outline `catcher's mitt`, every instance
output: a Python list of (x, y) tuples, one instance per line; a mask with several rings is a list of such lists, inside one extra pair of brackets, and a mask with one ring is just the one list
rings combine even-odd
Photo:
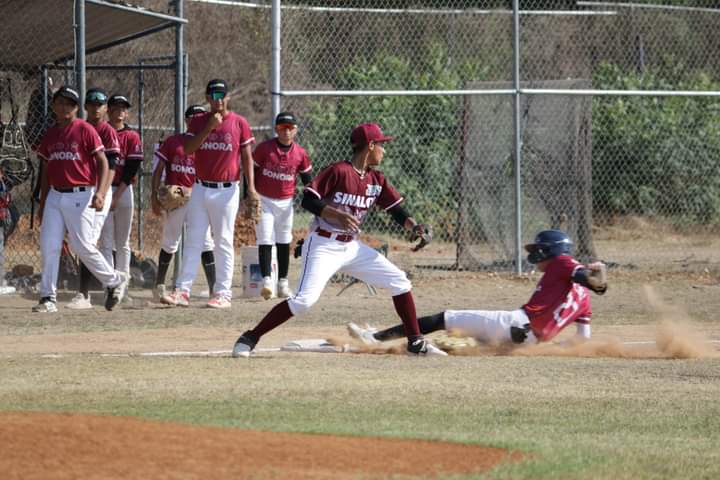
[(169, 211), (174, 210), (183, 206), (190, 200), (191, 194), (191, 189), (192, 188), (174, 185), (163, 185), (158, 188), (157, 197), (158, 201), (163, 208)]
[(416, 224), (412, 230), (410, 241), (413, 242), (419, 239), (421, 240), (412, 248), (412, 251), (418, 251), (423, 248), (431, 242), (433, 237), (433, 230), (431, 225), (427, 224)]
[(259, 196), (255, 196), (249, 195), (245, 201), (245, 218), (251, 220), (256, 223), (260, 220), (261, 215), (262, 211), (261, 206), (261, 202)]
[(601, 262), (595, 262), (588, 265), (587, 267), (589, 271), (588, 278), (588, 285), (591, 290), (600, 295), (604, 294), (607, 290), (607, 268), (605, 264)]

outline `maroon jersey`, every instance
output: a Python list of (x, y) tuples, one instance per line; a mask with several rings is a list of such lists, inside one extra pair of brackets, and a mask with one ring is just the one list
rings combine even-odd
[[(195, 153), (195, 165), (197, 177), (204, 181), (219, 182), (239, 181), (241, 169), (240, 162), (240, 147), (254, 143), (255, 141), (248, 123), (244, 117), (233, 112), (228, 112), (219, 126), (212, 131)], [(196, 135), (202, 131), (213, 112), (193, 115), (188, 131), (188, 135)]]
[(592, 314), (590, 302), (589, 290), (585, 287), (573, 282), (572, 277), (578, 268), (584, 268), (581, 264), (569, 255), (561, 255), (552, 259), (549, 263), (534, 292), (527, 304), (522, 307), (528, 315), (533, 333), (541, 341), (548, 341), (554, 337), (564, 328), (573, 322), (588, 323)]
[[(377, 203), (382, 209), (387, 210), (402, 202), (403, 198), (386, 179), (382, 172), (371, 169), (361, 174), (354, 167), (349, 161), (334, 163), (321, 171), (304, 190), (308, 194), (312, 194), (323, 200), (327, 205), (354, 215), (361, 224), (372, 206)], [(312, 229), (319, 227), (333, 232), (353, 234), (353, 232), (344, 231), (341, 226), (332, 224), (326, 220), (316, 216), (312, 225)]]
[(196, 177), (194, 162), (194, 154), (186, 155), (184, 148), (183, 143), (186, 138), (185, 134), (176, 134), (165, 139), (160, 147), (155, 153), (157, 158), (161, 161), (165, 163), (165, 184), (170, 185), (177, 185), (192, 188)]
[[(144, 159), (142, 142), (138, 133), (126, 126), (117, 131), (120, 147), (120, 154), (115, 167), (115, 175), (112, 184), (115, 185), (119, 184), (122, 178), (125, 164), (127, 160), (137, 160), (141, 161)], [(137, 178), (133, 178), (133, 184)]]
[(294, 143), (289, 148), (282, 148), (275, 138), (258, 145), (253, 154), (255, 174), (255, 186), (258, 193), (266, 197), (277, 199), (285, 199), (294, 197), (297, 180), (297, 174), (308, 172), (312, 169), (308, 155), (302, 147)]
[(97, 131), (87, 122), (81, 119), (76, 119), (65, 127), (55, 126), (49, 129), (44, 136), (37, 152), (39, 156), (47, 161), (47, 171), (49, 186), (59, 188), (71, 188), (75, 186), (88, 186), (97, 184), (97, 169), (92, 165), (96, 163), (94, 154), (105, 149)]
[[(102, 141), (106, 155), (113, 152), (119, 154), (120, 150), (119, 140), (117, 132), (107, 121), (101, 121), (101, 122), (93, 126), (100, 137)], [(95, 172), (97, 167), (95, 162), (91, 162), (91, 167)]]

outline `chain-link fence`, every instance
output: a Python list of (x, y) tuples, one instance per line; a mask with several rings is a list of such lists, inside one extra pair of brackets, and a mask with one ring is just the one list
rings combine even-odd
[[(409, 209), (419, 218), (434, 224), (438, 238), (448, 246), (419, 262), (406, 255), (408, 261), (443, 268), (484, 269), (514, 269), (516, 244), (530, 241), (538, 230), (557, 227), (568, 231), (576, 242), (576, 253), (583, 259), (599, 258), (627, 268), (717, 271), (720, 264), (718, 251), (720, 158), (718, 150), (718, 36), (720, 10), (664, 5), (623, 4), (615, 2), (522, 1), (519, 19), (520, 125), (521, 158), (518, 196), (515, 157), (513, 82), (513, 16), (506, 1), (389, 2), (379, 1), (343, 2), (343, 9), (317, 2), (311, 7), (285, 5), (282, 11), (282, 73), (283, 107), (296, 111), (305, 122), (303, 136), (317, 168), (349, 156), (348, 133), (353, 124), (374, 119), (399, 139), (389, 147), (383, 169), (406, 196)], [(377, 216), (367, 226), (370, 233), (399, 235), (391, 220)], [(520, 202), (520, 243), (516, 237), (517, 198)]]
[[(520, 100), (515, 110), (512, 2), (459, 0), (433, 1), (366, 0), (337, 2), (282, 2), (280, 36), (281, 109), (294, 111), (301, 120), (299, 141), (310, 153), (315, 172), (335, 161), (350, 158), (349, 132), (355, 124), (374, 120), (398, 139), (389, 145), (382, 169), (406, 198), (406, 207), (417, 219), (435, 225), (436, 242), (422, 252), (412, 254), (404, 247), (390, 250), (393, 260), (410, 269), (515, 269), (516, 247), (544, 228), (561, 228), (571, 233), (581, 259), (598, 258), (628, 268), (719, 271), (720, 267), (720, 119), (718, 115), (720, 11), (661, 2), (522, 1), (519, 19)], [(231, 84), (232, 108), (248, 118), (259, 141), (271, 135), (272, 1), (185, 0), (185, 44), (188, 55), (187, 104), (204, 103), (204, 86), (209, 78), (225, 78)], [(173, 71), (159, 68), (174, 51), (173, 31), (164, 31), (87, 56), (88, 85), (129, 94), (133, 103), (131, 125), (143, 128), (146, 173), (151, 171), (153, 145), (174, 129)], [(4, 28), (0, 40), (17, 61), (0, 60), (0, 79), (10, 78), (19, 121), (30, 144), (36, 128), (46, 122), (45, 74), (57, 85), (73, 81), (63, 62), (47, 65), (22, 63), (25, 57), (33, 58), (33, 42), (17, 43)], [(37, 225), (30, 231), (30, 180), (14, 189), (15, 202), (22, 216), (6, 247), (6, 265), (38, 264)], [(133, 234), (133, 249), (154, 258), (160, 238), (160, 223), (146, 209), (150, 178), (144, 177)], [(381, 211), (368, 218), (365, 234), (402, 245), (403, 232)], [(150, 0), (135, 2), (159, 12), (174, 13), (174, 1)], [(522, 153), (519, 174), (515, 164), (515, 116), (517, 111)], [(92, 65), (130, 64), (155, 66), (147, 69), (93, 69)], [(253, 227), (240, 223), (238, 245), (253, 241)], [(72, 18), (54, 16), (55, 30), (72, 32)], [(295, 226), (299, 235), (308, 224), (309, 216), (298, 209)], [(1, 118), (8, 123), (11, 110), (5, 92)]]

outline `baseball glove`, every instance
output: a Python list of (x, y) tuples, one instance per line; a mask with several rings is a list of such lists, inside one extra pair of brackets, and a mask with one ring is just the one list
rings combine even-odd
[(601, 262), (595, 262), (588, 265), (587, 267), (589, 271), (587, 283), (590, 289), (596, 293), (602, 295), (607, 291), (607, 268), (605, 264)]
[(423, 248), (431, 242), (433, 237), (433, 230), (431, 225), (427, 224), (416, 224), (412, 230), (410, 241), (413, 242), (419, 239), (420, 240), (412, 249), (412, 251), (418, 251)]
[(174, 185), (162, 185), (158, 188), (157, 197), (158, 201), (165, 210), (172, 211), (185, 205), (190, 200), (191, 194), (191, 188)]
[(261, 206), (261, 202), (259, 196), (255, 196), (249, 195), (245, 201), (245, 218), (251, 220), (256, 223), (260, 220), (261, 215), (262, 211)]

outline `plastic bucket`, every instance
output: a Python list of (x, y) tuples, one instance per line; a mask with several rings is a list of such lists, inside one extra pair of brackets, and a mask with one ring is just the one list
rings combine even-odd
[[(262, 286), (262, 276), (259, 263), (258, 246), (241, 246), (242, 268), (243, 297), (248, 298), (259, 297)], [(277, 296), (277, 287), (278, 273), (276, 247), (272, 246), (271, 273), (273, 297)]]

